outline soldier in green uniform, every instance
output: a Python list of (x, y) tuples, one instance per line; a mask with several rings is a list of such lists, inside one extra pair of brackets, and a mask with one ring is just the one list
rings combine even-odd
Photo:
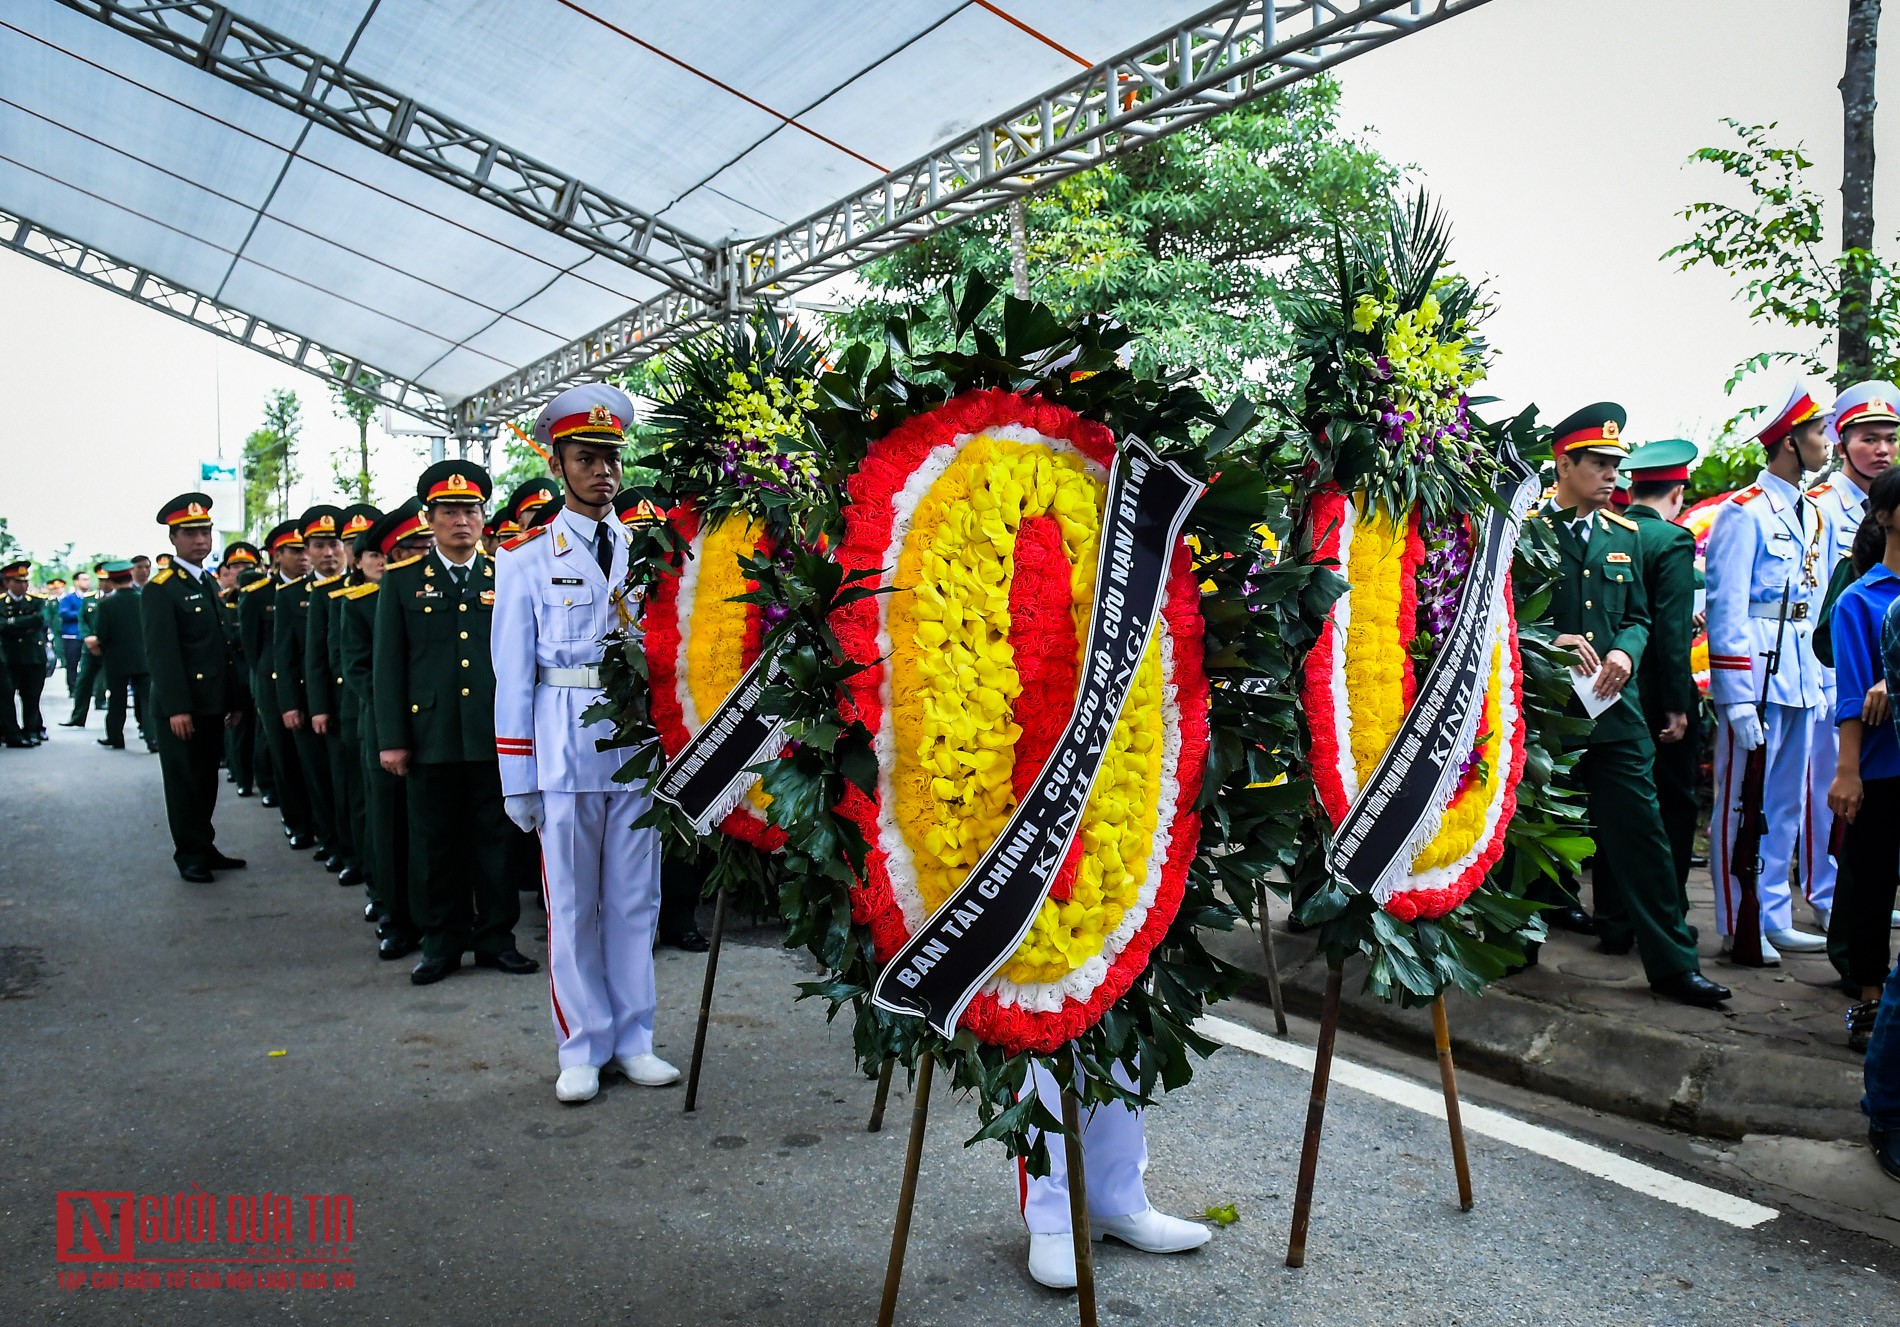
[(195, 883), (209, 883), (213, 870), (243, 868), (244, 861), (221, 854), (215, 846), (213, 825), (224, 724), (235, 721), (230, 657), (213, 575), (203, 567), (214, 545), (209, 498), (201, 493), (186, 493), (160, 507), (157, 520), (167, 527), (173, 550), (172, 564), (146, 584), (140, 597), (143, 636), (157, 724), (159, 754), (175, 860), (182, 878)]
[[(1639, 548), (1638, 567), (1651, 613), (1649, 640), (1636, 676), (1639, 703), (1656, 743), (1655, 774), (1659, 811), (1672, 848), (1679, 904), (1685, 916), (1688, 910), (1687, 882), (1698, 818), (1697, 783), (1700, 752), (1700, 697), (1689, 656), (1694, 634), (1696, 576), (1694, 533), (1677, 523), (1698, 449), (1692, 441), (1670, 438), (1633, 449), (1622, 469), (1630, 480), (1630, 504), (1624, 514), (1636, 526)], [(1596, 923), (1606, 952), (1628, 952), (1634, 940), (1624, 924), (1599, 910)]]
[(93, 630), (99, 643), (107, 684), (106, 735), (98, 743), (112, 749), (125, 749), (124, 729), (129, 692), (140, 735), (149, 751), (158, 750), (149, 696), (149, 671), (144, 646), (142, 619), (142, 591), (132, 584), (130, 561), (107, 562), (106, 571), (115, 591), (100, 607)]
[(346, 834), (337, 825), (328, 747), (310, 724), (306, 684), (306, 647), (311, 604), (317, 583), (334, 584), (341, 576), (340, 509), (323, 503), (306, 510), (297, 522), (309, 564), (306, 573), (283, 584), (275, 592), (276, 608), (273, 647), (277, 705), (302, 777), (316, 839), (316, 857), (326, 871), (337, 872), (345, 865)]
[(85, 727), (90, 707), (104, 705), (104, 677), (96, 640), (92, 634), (98, 606), (112, 592), (104, 571), (106, 562), (94, 563), (93, 574), (96, 591), (83, 596), (79, 629), (81, 648), (76, 681), (72, 691), (73, 708), (68, 720), (59, 723), (64, 727)]
[[(1565, 418), (1552, 433), (1557, 476), (1556, 492), (1535, 517), (1553, 532), (1561, 563), (1550, 606), (1558, 644), (1576, 656), (1579, 695), (1568, 706), (1572, 716), (1587, 717), (1582, 694), (1604, 704), (1587, 736), (1574, 775), (1586, 797), (1596, 850), (1594, 880), (1600, 908), (1633, 935), (1651, 986), (1658, 995), (1710, 1008), (1729, 998), (1730, 991), (1703, 976), (1676, 890), (1671, 847), (1658, 810), (1653, 769), (1655, 743), (1630, 681), (1641, 661), (1650, 635), (1649, 605), (1639, 570), (1640, 548), (1636, 524), (1608, 510), (1626, 447), (1620, 437), (1626, 413), (1613, 403), (1598, 403)], [(1545, 896), (1550, 903), (1575, 903)]]
[[(0, 703), (8, 715), (0, 724), (7, 734), (5, 745), (18, 748), (36, 746), (43, 740), (44, 725), (39, 702), (46, 675), (48, 635), (42, 601), (28, 592), (32, 562), (23, 558), (0, 568), (0, 655), (4, 655), (7, 677), (0, 692)], [(15, 695), (18, 699), (18, 719), (14, 718)], [(19, 736), (12, 735), (17, 726)]]
[(278, 588), (302, 576), (307, 568), (302, 535), (296, 521), (279, 522), (267, 535), (264, 543), (273, 563), (273, 572), (242, 587), (239, 593), (239, 626), (244, 656), (250, 665), (253, 697), (286, 838), (292, 850), (304, 851), (316, 846), (303, 776), (289, 732), (284, 727), (278, 696), (274, 645)]
[(472, 948), (477, 965), (520, 974), (538, 971), (538, 964), (519, 953), (512, 933), (519, 914), (518, 893), (505, 874), (505, 819), (493, 724), (494, 680), (488, 640), (494, 600), (494, 563), (480, 551), (484, 506), (493, 486), (483, 468), (463, 460), (446, 460), (424, 470), (417, 488), (436, 542), (432, 553), (387, 567), (376, 600), (373, 689), (379, 759), (386, 770), (407, 780), (412, 854), (411, 911), (423, 935), (423, 957), (410, 978), (419, 985), (440, 981), (458, 968), (463, 950)]
[(239, 592), (253, 577), (261, 575), (259, 550), (247, 541), (237, 540), (225, 547), (218, 566), (219, 596), (227, 643), (232, 653), (235, 697), (240, 717), (236, 726), (227, 729), (225, 761), (229, 781), (234, 784), (238, 798), (249, 798), (259, 783), (257, 757), (260, 739), (251, 682), (251, 668), (244, 654), (239, 619)]
[(419, 499), (411, 498), (355, 539), (355, 552), (361, 583), (344, 591), (337, 604), (336, 634), (339, 646), (346, 712), (353, 709), (362, 760), (370, 900), (365, 915), (377, 924), (379, 958), (398, 960), (420, 947), (420, 934), (410, 913), (410, 845), (406, 781), (383, 768), (375, 739), (374, 632), (380, 585), (387, 562), (418, 559), (429, 551), (432, 540)]
[(365, 833), (361, 759), (355, 718), (342, 703), (343, 682), (335, 623), (339, 596), (362, 580), (355, 575), (352, 544), (382, 513), (370, 504), (352, 504), (339, 514), (340, 571), (334, 576), (313, 581), (306, 637), (304, 669), (308, 722), (327, 754), (339, 851), (344, 860), (337, 874), (339, 884), (351, 887), (367, 884), (369, 856), (363, 842)]

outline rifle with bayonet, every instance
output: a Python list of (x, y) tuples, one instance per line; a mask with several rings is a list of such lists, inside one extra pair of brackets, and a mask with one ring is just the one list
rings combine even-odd
[(1778, 671), (1784, 643), (1793, 576), (1783, 589), (1773, 650), (1764, 655), (1764, 669), (1756, 707), (1762, 740), (1747, 754), (1743, 774), (1739, 823), (1728, 862), (1729, 872), (1740, 888), (1740, 897), (1731, 937), (1731, 961), (1740, 966), (1766, 967), (1763, 951), (1758, 886), (1761, 868), (1761, 843), (1766, 827), (1763, 803), (1767, 746), (1767, 713), (1769, 684)]

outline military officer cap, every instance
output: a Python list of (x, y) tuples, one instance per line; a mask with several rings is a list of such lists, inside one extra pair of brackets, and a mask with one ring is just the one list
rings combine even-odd
[(339, 538), (352, 543), (369, 529), (383, 515), (380, 509), (369, 503), (355, 503), (344, 507), (341, 513)]
[(314, 538), (341, 538), (343, 511), (334, 505), (318, 504), (307, 509), (298, 519), (298, 527), (305, 541)]
[(411, 498), (377, 520), (357, 539), (357, 553), (373, 548), (387, 556), (404, 540), (412, 537), (426, 528), (423, 504), (419, 498)]
[(287, 520), (277, 524), (268, 533), (265, 540), (265, 548), (273, 553), (284, 548), (303, 547), (304, 540), (299, 522), (293, 520)]
[(1609, 402), (1601, 402), (1583, 408), (1566, 417), (1555, 426), (1552, 432), (1552, 456), (1561, 456), (1569, 452), (1593, 451), (1611, 454), (1620, 458), (1627, 455), (1629, 450), (1621, 435), (1627, 421), (1626, 411), (1619, 405)]
[(1619, 472), (1611, 497), (1612, 505), (1620, 508), (1629, 506), (1632, 502), (1631, 487), (1631, 480), (1628, 474)]
[(640, 490), (628, 487), (616, 495), (613, 501), (613, 507), (623, 524), (629, 525), (665, 521), (665, 513), (658, 507), (643, 497)]
[(1760, 425), (1753, 438), (1766, 450), (1783, 441), (1795, 428), (1823, 414), (1823, 408), (1807, 383), (1796, 377), (1759, 415)]
[(485, 530), (486, 534), (492, 535), (504, 541), (512, 539), (522, 533), (522, 528), (515, 520), (508, 518), (498, 518), (491, 521)]
[(32, 565), (30, 559), (17, 559), (0, 566), (0, 578), (9, 579), (29, 579)]
[(227, 545), (222, 554), (221, 563), (239, 566), (254, 565), (260, 561), (261, 555), (256, 546), (246, 541), (239, 540)]
[(120, 560), (103, 563), (103, 574), (109, 578), (115, 585), (129, 584), (132, 578), (132, 563), (128, 560)]
[(417, 496), (425, 504), (432, 505), (439, 502), (486, 503), (492, 492), (492, 481), (486, 470), (474, 463), (459, 459), (447, 459), (433, 464), (423, 471), (418, 481)]
[(529, 480), (516, 487), (498, 513), (496, 523), (511, 522), (517, 526), (517, 530), (533, 528), (551, 519), (558, 510), (562, 499), (561, 486), (551, 478), (542, 477)]
[(1871, 380), (1850, 387), (1837, 399), (1829, 415), (1825, 431), (1826, 440), (1835, 445), (1843, 441), (1842, 431), (1859, 424), (1882, 423), (1900, 423), (1900, 393), (1891, 382)]
[(1698, 453), (1696, 443), (1685, 439), (1664, 439), (1650, 442), (1632, 449), (1622, 467), (1622, 473), (1635, 483), (1647, 483), (1687, 481)]
[(213, 524), (209, 513), (213, 502), (208, 495), (198, 492), (190, 492), (178, 496), (162, 506), (157, 515), (157, 522), (170, 528), (208, 528)]
[(569, 387), (541, 409), (534, 426), (534, 438), (545, 448), (552, 449), (557, 443), (568, 441), (596, 443), (618, 447), (625, 445), (625, 433), (634, 416), (631, 397), (619, 388), (601, 382)]
[[(155, 560), (155, 565), (158, 569), (163, 570), (169, 568), (172, 564), (173, 559), (171, 554), (165, 553), (160, 553)], [(135, 563), (141, 559), (136, 556), (133, 560)]]

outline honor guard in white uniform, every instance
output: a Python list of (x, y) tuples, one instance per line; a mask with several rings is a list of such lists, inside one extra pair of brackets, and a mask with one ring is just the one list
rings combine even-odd
[(601, 1067), (613, 1067), (638, 1084), (660, 1087), (678, 1080), (678, 1070), (652, 1053), (656, 998), (653, 952), (659, 897), (660, 846), (656, 830), (631, 828), (648, 811), (648, 794), (613, 781), (626, 753), (596, 750), (596, 742), (613, 731), (608, 721), (584, 724), (582, 713), (601, 696), (599, 669), (606, 635), (627, 625), (633, 610), (616, 593), (626, 577), (630, 542), (611, 505), (621, 486), (620, 453), (633, 410), (627, 394), (604, 384), (567, 389), (540, 412), (534, 432), (563, 481), (567, 503), (553, 518), (503, 545), (499, 555), (492, 649), (496, 679), (495, 728), (507, 814), (518, 826), (540, 834), (549, 940), (552, 1014), (559, 1045), (557, 1099), (575, 1104), (596, 1095)]
[[(1712, 527), (1706, 550), (1706, 589), (1711, 698), (1717, 713), (1710, 851), (1718, 930), (1725, 939), (1733, 932), (1744, 886), (1730, 868), (1739, 823), (1747, 753), (1767, 744), (1762, 806), (1765, 819), (1757, 887), (1764, 962), (1779, 963), (1777, 948), (1800, 952), (1824, 949), (1824, 937), (1794, 930), (1789, 876), (1805, 823), (1810, 747), (1815, 725), (1826, 712), (1823, 671), (1810, 645), (1817, 612), (1823, 602), (1830, 549), (1822, 515), (1800, 485), (1804, 472), (1819, 469), (1824, 460), (1823, 414), (1811, 395), (1798, 385), (1769, 412), (1758, 436), (1768, 462), (1755, 481), (1725, 502)], [(1825, 856), (1825, 838), (1813, 856)]]
[[(1900, 394), (1891, 383), (1873, 381), (1856, 384), (1841, 395), (1829, 413), (1823, 437), (1834, 449), (1841, 466), (1809, 492), (1822, 517), (1826, 547), (1821, 575), (1824, 588), (1841, 563), (1848, 560), (1865, 511), (1867, 490), (1874, 478), (1893, 463), (1896, 448), (1889, 434), (1900, 406)], [(1833, 821), (1826, 794), (1836, 771), (1838, 736), (1834, 716), (1834, 677), (1832, 667), (1821, 667), (1826, 703), (1816, 715), (1811, 743), (1808, 801), (1800, 861), (1804, 894), (1824, 931), (1831, 913), (1837, 866), (1828, 851)], [(1864, 426), (1878, 422), (1886, 428), (1855, 427), (1856, 422)]]

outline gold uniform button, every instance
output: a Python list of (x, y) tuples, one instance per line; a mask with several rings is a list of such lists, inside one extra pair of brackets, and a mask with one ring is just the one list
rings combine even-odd
[(464, 697), (468, 697), (471, 691), (467, 688), (461, 688), (461, 695)]
[(272, 680), (277, 680), (278, 675), (274, 670), (271, 674)]
[(432, 612), (432, 606), (425, 606), (424, 609), (425, 614)]
[(461, 639), (465, 640), (468, 638), (468, 634), (465, 630), (459, 633)]
[(194, 675), (194, 680), (203, 680), (203, 673), (198, 673)]
[(1588, 578), (1591, 574), (1589, 569), (1585, 568), (1583, 572), (1584, 578)]
[(1593, 602), (1587, 599), (1584, 603), (1584, 606), (1587, 610), (1593, 607)]
[(458, 610), (463, 612), (467, 612), (467, 604), (463, 603), (458, 605)]
[(564, 606), (571, 606), (573, 602), (571, 598), (564, 598)]
[(1585, 635), (1587, 640), (1594, 640), (1594, 632), (1586, 632)]
[(419, 705), (415, 704), (412, 704), (411, 709), (412, 713), (419, 713)]
[(464, 659), (460, 661), (460, 666), (467, 669), (470, 665), (470, 660)]

